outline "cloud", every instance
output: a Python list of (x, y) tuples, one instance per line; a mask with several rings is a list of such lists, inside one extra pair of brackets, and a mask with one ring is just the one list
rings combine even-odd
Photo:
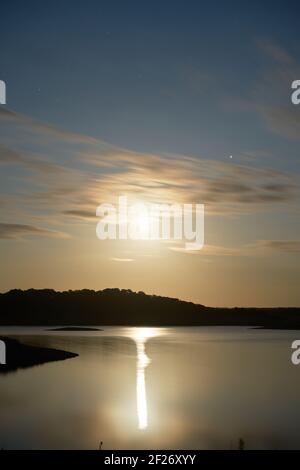
[(0, 107), (0, 120), (5, 121), (11, 122), (22, 126), (26, 128), (31, 132), (38, 133), (51, 136), (51, 137), (68, 142), (82, 144), (93, 144), (97, 142), (97, 139), (89, 136), (68, 131), (64, 129), (59, 128), (50, 124), (38, 121), (30, 117), (16, 112), (7, 108)]
[(65, 173), (66, 169), (63, 167), (45, 159), (39, 158), (29, 153), (23, 152), (19, 152), (2, 145), (0, 145), (0, 164), (10, 164), (21, 165), (28, 168), (28, 169), (48, 174), (54, 174)]
[(251, 256), (249, 257), (258, 256), (268, 256), (275, 253), (281, 253), (285, 254), (292, 253), (300, 253), (300, 240), (258, 240), (253, 243), (235, 247), (228, 247), (216, 245), (205, 244), (202, 250), (187, 251), (183, 246), (173, 246), (168, 248), (171, 250), (177, 252), (193, 255), (212, 256), (222, 257), (227, 256), (233, 257), (234, 256)]
[(113, 260), (111, 261), (120, 262), (131, 262), (135, 260), (131, 258), (121, 258), (113, 257), (109, 259)]
[(266, 249), (271, 250), (276, 252), (287, 253), (300, 253), (300, 240), (260, 240), (256, 243), (256, 247), (259, 249)]
[[(50, 179), (45, 178), (35, 191), (34, 182), (33, 189), (25, 198), (32, 207), (38, 206), (42, 210), (54, 210), (56, 214), (83, 222), (90, 222), (94, 219), (97, 206), (103, 202), (118, 204), (119, 195), (127, 195), (129, 204), (138, 201), (149, 203), (180, 203), (205, 204), (206, 215), (220, 214), (224, 215), (252, 213), (277, 208), (281, 204), (294, 201), (298, 193), (296, 183), (291, 175), (268, 168), (264, 168), (183, 156), (172, 156), (115, 152), (117, 154), (80, 155), (80, 159), (84, 160), (85, 167), (80, 170), (67, 171)], [(64, 223), (68, 218), (64, 217)]]
[(205, 244), (201, 250), (187, 250), (182, 246), (172, 246), (168, 248), (172, 251), (188, 254), (194, 255), (213, 256), (241, 256), (242, 254), (242, 250), (238, 248), (226, 247), (222, 246)]
[[(0, 163), (13, 165), (30, 170), (33, 174), (18, 172), (17, 176), (18, 188), (10, 194), (10, 205), (8, 193), (4, 195), (6, 203), (3, 217), (10, 217), (12, 213), (26, 213), (26, 219), (34, 228), (37, 215), (55, 224), (70, 226), (74, 220), (80, 223), (95, 223), (95, 214), (97, 206), (104, 202), (117, 204), (119, 195), (127, 195), (129, 202), (143, 201), (147, 203), (204, 203), (206, 216), (219, 214), (223, 216), (252, 213), (262, 211), (278, 209), (280, 205), (297, 199), (298, 192), (295, 176), (269, 168), (258, 167), (251, 161), (246, 164), (238, 164), (231, 161), (209, 160), (201, 156), (197, 158), (184, 155), (140, 153), (116, 147), (95, 139), (84, 147), (69, 145), (72, 138), (64, 143), (64, 164), (58, 164), (53, 161), (53, 151), (57, 159), (56, 139), (52, 148), (47, 141), (41, 152), (32, 153), (14, 149), (8, 144), (0, 146)], [(38, 133), (43, 133), (44, 124), (34, 126)], [(15, 122), (15, 113), (7, 110), (5, 112)], [(30, 142), (33, 149), (36, 143), (34, 139)], [(83, 136), (81, 142), (90, 141)], [(62, 130), (58, 135), (64, 135)], [(38, 148), (42, 145), (39, 141)], [(53, 137), (58, 133), (52, 133)]]
[[(259, 206), (265, 207), (271, 204), (290, 201), (295, 197), (297, 186), (290, 175), (283, 172), (268, 168), (263, 168), (247, 165), (241, 165), (213, 160), (176, 155), (163, 155), (139, 154), (131, 152), (125, 152), (112, 155), (84, 155), (85, 163), (97, 168), (107, 168), (100, 179), (93, 183), (100, 202), (111, 202), (113, 195), (128, 194), (133, 198), (153, 202), (204, 203), (209, 213), (245, 213), (259, 210)], [(110, 164), (110, 170), (107, 169)]]
[(272, 59), (276, 61), (277, 62), (284, 64), (293, 64), (293, 59), (291, 55), (281, 46), (280, 45), (275, 43), (268, 39), (258, 39), (257, 42), (258, 47), (267, 55)]
[(288, 107), (278, 106), (260, 106), (259, 108), (262, 115), (270, 130), (274, 132), (290, 139), (300, 140), (300, 108), (290, 103)]
[(65, 210), (63, 213), (63, 214), (73, 216), (80, 219), (95, 219), (96, 217), (95, 210), (94, 212), (87, 210), (83, 210), (77, 209), (79, 210), (73, 209), (75, 210)]
[(292, 90), (291, 87), (292, 82), (300, 77), (300, 66), (293, 57), (284, 48), (277, 44), (270, 41), (258, 41), (258, 46), (267, 59), (264, 71), (256, 85), (254, 90), (250, 107), (255, 106), (257, 112), (261, 115), (269, 130), (286, 138), (300, 140), (300, 107), (292, 104), (291, 99)]
[(300, 75), (300, 64), (281, 46), (269, 40), (259, 40), (255, 43), (264, 56), (264, 67), (261, 71), (257, 80), (251, 90), (251, 95), (245, 98), (229, 97), (224, 98), (225, 109), (228, 109), (239, 112), (256, 112), (262, 119), (268, 130), (282, 137), (293, 140), (300, 140), (300, 106), (292, 104), (291, 97), (293, 90), (291, 87), (293, 81), (299, 79)]
[(34, 226), (32, 225), (20, 224), (4, 223), (0, 223), (0, 239), (15, 239), (22, 238), (28, 236), (42, 236), (53, 238), (69, 238), (69, 236), (65, 233)]

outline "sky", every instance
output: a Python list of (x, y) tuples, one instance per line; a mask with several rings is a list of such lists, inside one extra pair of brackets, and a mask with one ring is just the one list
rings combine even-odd
[[(291, 83), (300, 78), (299, 3), (292, 1), (215, 2), (189, 1), (89, 1), (2, 2), (0, 18), (0, 79), (6, 82), (6, 105), (0, 105), (0, 292), (15, 288), (96, 289), (115, 287), (180, 298), (212, 306), (299, 306), (300, 254), (299, 194), (300, 106), (291, 102)], [(100, 203), (115, 203), (120, 195), (125, 195), (133, 202), (148, 202), (205, 204), (204, 248), (188, 252), (173, 241), (125, 240), (98, 240), (96, 209)]]

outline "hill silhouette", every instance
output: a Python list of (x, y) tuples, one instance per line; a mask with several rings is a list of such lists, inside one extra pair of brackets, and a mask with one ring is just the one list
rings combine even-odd
[(120, 325), (143, 326), (184, 326), (219, 325), (247, 325), (270, 328), (300, 329), (300, 308), (214, 308), (172, 298), (164, 297), (114, 288), (97, 291), (87, 289), (61, 292), (50, 289), (13, 290), (0, 294), (0, 325), (26, 325), (30, 326), (37, 325), (45, 326), (64, 325)]

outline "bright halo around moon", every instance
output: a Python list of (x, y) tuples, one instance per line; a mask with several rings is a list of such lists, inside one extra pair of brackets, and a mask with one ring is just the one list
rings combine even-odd
[(131, 207), (128, 213), (128, 218), (127, 220), (129, 233), (133, 236), (134, 239), (139, 240), (146, 240), (150, 239), (153, 227), (154, 220), (153, 215), (145, 203), (137, 203)]
[(150, 232), (150, 219), (149, 215), (145, 214), (140, 214), (133, 217), (133, 221), (132, 222), (135, 227), (137, 235), (138, 238), (142, 239), (149, 238)]

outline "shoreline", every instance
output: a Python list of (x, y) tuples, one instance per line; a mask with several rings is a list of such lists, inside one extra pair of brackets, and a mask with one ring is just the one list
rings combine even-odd
[(78, 357), (77, 353), (50, 348), (40, 347), (28, 345), (20, 341), (10, 337), (5, 336), (1, 336), (0, 340), (5, 343), (6, 351), (6, 364), (0, 364), (0, 374), (3, 374), (16, 371), (20, 369), (28, 368), (52, 362), (64, 360)]

